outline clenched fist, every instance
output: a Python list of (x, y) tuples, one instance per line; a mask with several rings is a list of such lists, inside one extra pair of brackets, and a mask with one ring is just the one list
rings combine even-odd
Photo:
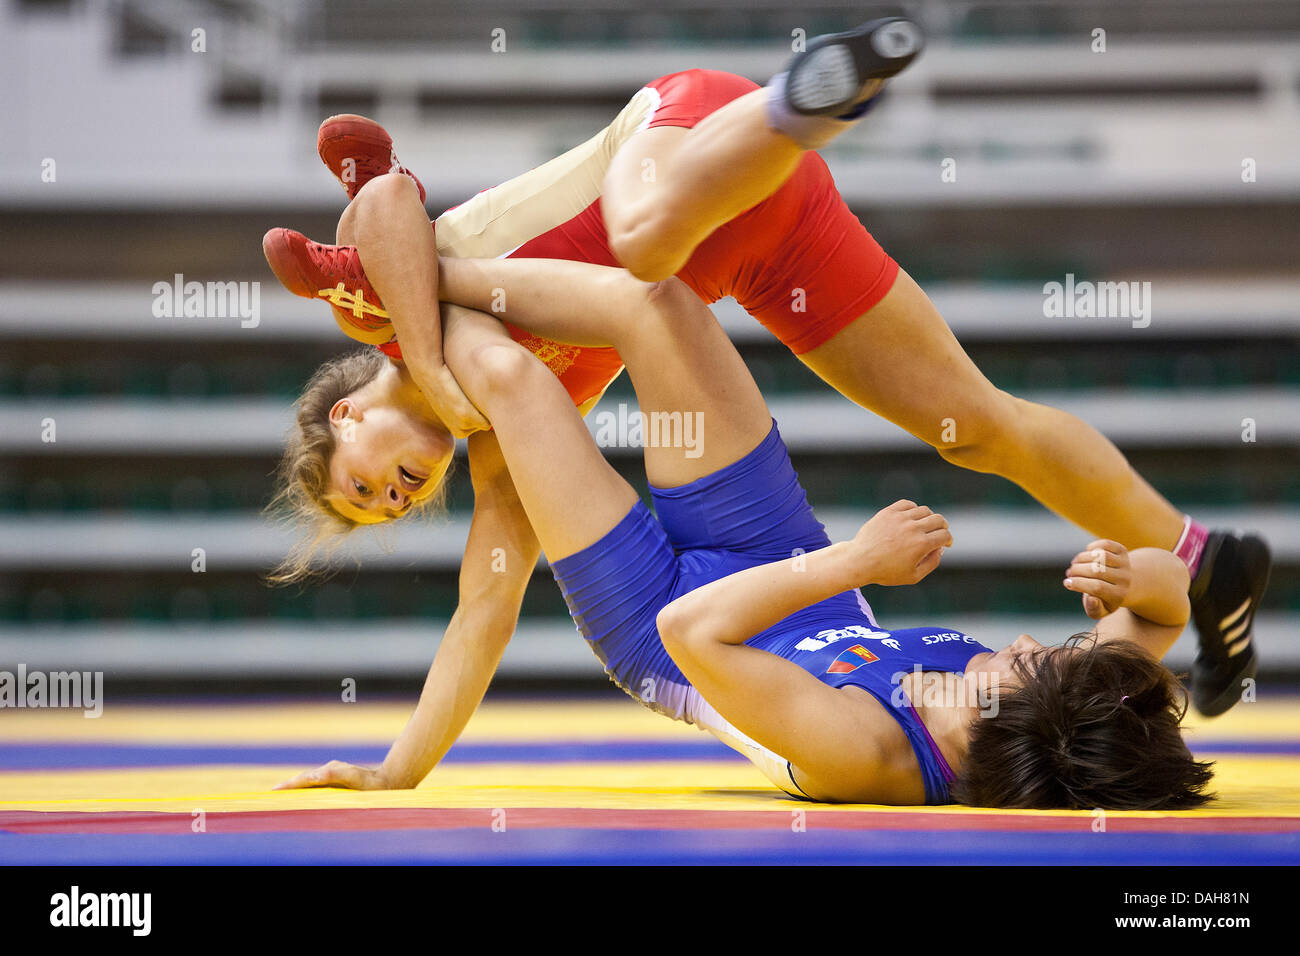
[(890, 586), (916, 584), (939, 565), (944, 548), (952, 546), (953, 540), (946, 518), (928, 508), (907, 500), (901, 500), (880, 511), (862, 527), (854, 538), (855, 566), (863, 583), (871, 583)]

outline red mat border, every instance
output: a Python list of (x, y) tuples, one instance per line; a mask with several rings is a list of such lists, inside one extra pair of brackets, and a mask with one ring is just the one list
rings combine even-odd
[[(788, 810), (695, 810), (507, 807), (499, 808), (353, 808), (262, 811), (217, 811), (204, 813), (204, 828), (207, 833), (251, 833), (486, 828), (501, 820), (502, 810), (510, 829), (553, 829), (558, 828), (664, 830), (790, 829), (796, 822), (808, 829), (1019, 832), (1030, 831), (1078, 832), (1092, 829), (1096, 818), (1089, 815), (1013, 815), (1009, 814), (872, 812), (795, 808)], [(191, 833), (195, 818), (192, 812), (129, 811), (12, 811), (0, 811), (0, 831), (16, 834), (99, 834), (110, 833), (165, 834)], [(1287, 833), (1300, 831), (1300, 817), (1244, 817), (1176, 816), (1128, 817), (1109, 815), (1104, 819), (1106, 832), (1159, 833)]]

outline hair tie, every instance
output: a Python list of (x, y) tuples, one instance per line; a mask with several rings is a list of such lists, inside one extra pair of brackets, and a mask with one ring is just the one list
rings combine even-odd
[(1125, 695), (1121, 697), (1121, 705), (1129, 699), (1129, 695)]

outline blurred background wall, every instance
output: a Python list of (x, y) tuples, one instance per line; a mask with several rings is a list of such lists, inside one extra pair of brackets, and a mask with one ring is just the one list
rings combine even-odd
[[(328, 242), (345, 197), (315, 155), (315, 127), (331, 112), (365, 112), (389, 126), (402, 158), (428, 186), (430, 217), (594, 134), (646, 80), (693, 65), (727, 69), (764, 83), (788, 58), (793, 37), (842, 29), (869, 16), (905, 12), (924, 23), (931, 46), (866, 123), (824, 152), (846, 199), (881, 244), (926, 287), (978, 364), (999, 387), (1076, 412), (1109, 434), (1155, 486), (1206, 524), (1257, 527), (1270, 537), (1278, 566), (1257, 629), (1265, 679), (1294, 681), (1300, 674), (1300, 11), (1294, 0), (979, 0), (868, 5), (837, 2), (665, 0), (643, 5), (587, 0), (371, 0), (0, 0), (0, 235), (0, 667), (104, 669), (108, 686), (170, 692), (202, 684), (228, 692), (361, 679), (413, 688), (420, 682), (456, 600), (456, 575), (472, 501), (462, 457), (445, 519), (357, 536), (337, 576), (301, 589), (269, 589), (259, 580), (291, 541), (259, 517), (296, 393), (319, 362), (347, 346), (322, 307), (284, 295), (263, 262), (259, 239), (269, 226), (288, 225)], [(850, 534), (881, 505), (909, 496), (948, 514), (960, 545), (920, 588), (867, 591), (883, 624), (949, 623), (995, 643), (1024, 631), (1053, 643), (1086, 626), (1075, 599), (1058, 585), (1066, 560), (1089, 539), (1003, 480), (955, 469), (924, 444), (832, 393), (728, 299), (715, 307), (769, 398), (815, 506), (834, 536)], [(547, 570), (539, 568), (500, 676), (508, 684), (604, 682), (598, 663), (576, 636)], [(1067, 280), (1151, 283), (1150, 321), (1048, 317), (1043, 286)], [(182, 281), (260, 284), (259, 316), (157, 317), (154, 285)], [(643, 487), (637, 449), (609, 448), (612, 461)], [(634, 401), (623, 379), (605, 397), (606, 409)], [(1187, 667), (1196, 649), (1190, 630), (1171, 657)]]

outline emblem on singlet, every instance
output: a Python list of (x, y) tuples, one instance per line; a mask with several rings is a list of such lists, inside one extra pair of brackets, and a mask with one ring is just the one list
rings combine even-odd
[(576, 361), (580, 352), (579, 348), (561, 344), (530, 335), (520, 340), (520, 344), (534, 354), (558, 377), (568, 370)]
[(827, 673), (838, 674), (851, 673), (864, 664), (875, 662), (880, 659), (872, 652), (860, 645), (855, 645), (838, 655), (827, 669)]

